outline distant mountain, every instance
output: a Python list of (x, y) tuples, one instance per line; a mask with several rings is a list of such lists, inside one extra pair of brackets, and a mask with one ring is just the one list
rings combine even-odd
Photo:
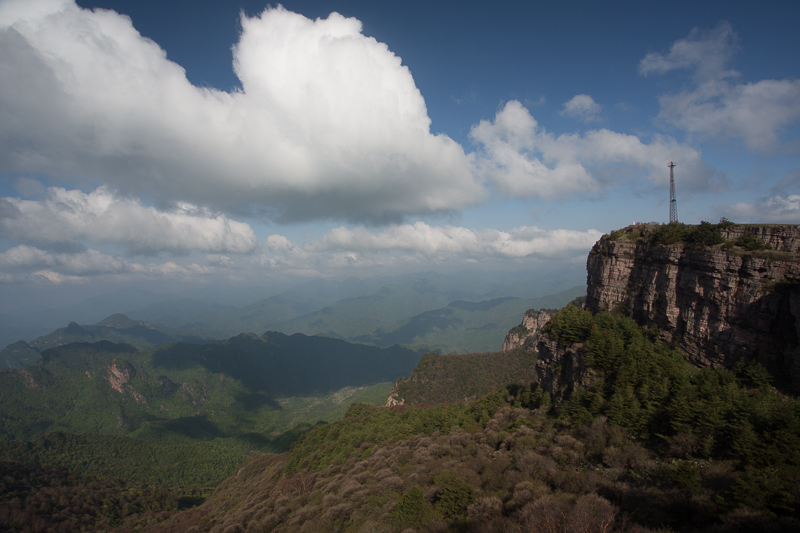
[(386, 328), (380, 328), (370, 334), (351, 338), (351, 341), (372, 343), (378, 346), (389, 346), (393, 344), (430, 346), (439, 344), (441, 352), (458, 353), (493, 351), (499, 350), (508, 331), (519, 322), (519, 318), (527, 309), (559, 308), (579, 296), (585, 295), (585, 286), (577, 286), (546, 298), (526, 299), (507, 297), (478, 302), (456, 301), (444, 307), (417, 315)]
[[(171, 302), (156, 311), (157, 305), (139, 312), (144, 316), (158, 317), (159, 322), (167, 324), (194, 335), (211, 335), (225, 338), (239, 334), (252, 332), (260, 334), (269, 329), (269, 325), (293, 318), (312, 311), (316, 308), (306, 303), (300, 303), (278, 296), (273, 296), (242, 308), (206, 304), (201, 306), (195, 306), (191, 301)], [(202, 309), (201, 313), (196, 312), (187, 318), (177, 312), (182, 303), (188, 308)]]
[[(301, 406), (307, 416), (298, 418), (294, 411), (302, 402), (283, 399), (301, 397), (324, 397), (338, 391), (394, 381), (401, 376), (409, 375), (419, 360), (419, 354), (399, 347), (384, 349), (322, 337), (292, 336), (272, 332), (260, 337), (245, 333), (219, 344), (169, 344), (143, 352), (130, 345), (102, 341), (94, 343), (73, 343), (43, 351), (37, 364), (0, 372), (0, 439), (27, 439), (50, 431), (64, 431), (129, 435), (147, 439), (183, 439), (244, 438), (246, 434), (277, 435), (303, 421), (325, 420), (328, 415), (316, 412), (312, 403)], [(337, 408), (330, 400), (328, 410)]]
[(60, 328), (29, 343), (19, 341), (4, 348), (0, 353), (0, 360), (9, 368), (19, 368), (36, 362), (41, 352), (50, 348), (76, 342), (90, 343), (105, 340), (118, 343), (128, 343), (140, 350), (144, 350), (167, 343), (187, 343), (200, 344), (220, 342), (206, 337), (188, 335), (183, 332), (141, 321), (135, 321), (122, 314), (114, 314), (94, 325), (80, 325), (73, 321), (65, 328)]
[(414, 283), (406, 285), (388, 285), (381, 288), (377, 293), (367, 296), (344, 299), (331, 306), (325, 307), (317, 311), (289, 320), (269, 324), (268, 328), (286, 333), (324, 334), (333, 337), (348, 339), (369, 334), (379, 328), (391, 325), (410, 316), (445, 305), (449, 301), (447, 295), (425, 280), (420, 280)]
[(27, 365), (35, 363), (41, 352), (31, 347), (26, 341), (21, 340), (15, 343), (10, 344), (0, 351), (0, 363), (7, 368), (20, 368)]
[(244, 332), (262, 333), (271, 330), (285, 333), (324, 334), (336, 338), (349, 339), (370, 334), (378, 328), (389, 328), (421, 313), (435, 310), (459, 300), (474, 302), (507, 297), (534, 299), (561, 292), (584, 282), (585, 274), (581, 269), (555, 271), (488, 272), (474, 271), (447, 273), (426, 272), (389, 277), (365, 279), (351, 278), (343, 281), (313, 280), (244, 307), (223, 306), (187, 299), (166, 301), (126, 312), (129, 316), (179, 329), (188, 334), (225, 338)]

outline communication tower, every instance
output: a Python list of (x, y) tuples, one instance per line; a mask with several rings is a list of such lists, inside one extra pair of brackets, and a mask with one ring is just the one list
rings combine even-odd
[(670, 212), (669, 219), (670, 223), (678, 221), (677, 212), (677, 203), (675, 189), (674, 179), (674, 175), (673, 170), (676, 165), (672, 161), (668, 166), (670, 169)]

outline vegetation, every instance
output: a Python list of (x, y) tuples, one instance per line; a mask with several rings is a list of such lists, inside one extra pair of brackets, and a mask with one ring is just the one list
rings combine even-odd
[(419, 363), (410, 377), (398, 379), (395, 388), (395, 393), (398, 399), (403, 399), (407, 405), (424, 405), (461, 402), (477, 398), (501, 387), (516, 383), (529, 383), (535, 380), (535, 357), (530, 350), (519, 349), (509, 352), (497, 352), (445, 355), (430, 353), (423, 355)]
[(706, 221), (701, 221), (699, 225), (689, 225), (678, 222), (671, 222), (667, 224), (650, 223), (636, 226), (640, 229), (618, 229), (604, 236), (613, 241), (623, 239), (631, 241), (636, 241), (643, 237), (647, 237), (647, 242), (660, 245), (670, 245), (681, 243), (694, 247), (706, 247), (720, 245), (727, 249), (731, 249), (737, 246), (749, 252), (765, 250), (772, 250), (772, 247), (761, 240), (746, 232), (734, 241), (726, 241), (720, 230), (729, 228), (735, 224), (723, 217), (717, 225)]
[(764, 243), (762, 240), (758, 239), (747, 233), (745, 233), (734, 241), (735, 245), (742, 247), (749, 251), (762, 250), (770, 250), (773, 248), (769, 245)]
[(734, 369), (694, 369), (672, 350), (656, 342), (628, 318), (606, 313), (594, 315), (577, 308), (561, 310), (549, 327), (551, 334), (578, 346), (595, 379), (556, 410), (539, 387), (523, 385), (496, 391), (470, 403), (388, 408), (353, 404), (343, 420), (315, 427), (295, 443), (287, 456), (255, 456), (240, 472), (236, 482), (226, 481), (200, 508), (188, 510), (153, 527), (152, 531), (175, 531), (178, 524), (194, 523), (199, 530), (360, 531), (378, 528), (388, 531), (513, 531), (546, 530), (583, 531), (636, 530), (795, 530), (800, 524), (800, 423), (800, 401), (776, 393), (765, 370), (755, 363), (742, 363)]
[[(20, 370), (0, 373), (0, 439), (26, 440), (46, 432), (61, 431), (128, 435), (156, 442), (179, 442), (233, 438), (249, 442), (260, 439), (262, 445), (300, 423), (334, 419), (343, 407), (367, 392), (362, 387), (389, 382), (411, 371), (419, 358), (419, 354), (397, 347), (387, 349), (351, 344), (335, 339), (269, 333), (262, 337), (242, 335), (220, 344), (199, 345), (177, 344), (142, 352), (132, 346), (104, 341), (92, 344), (76, 343), (42, 352), (40, 363)], [(389, 385), (381, 385), (381, 393), (388, 395)], [(359, 401), (374, 401), (365, 397)]]
[[(0, 459), (31, 467), (43, 467), (45, 474), (63, 469), (80, 478), (78, 492), (97, 486), (82, 477), (102, 480), (123, 479), (128, 483), (164, 487), (170, 494), (192, 489), (206, 493), (234, 472), (251, 451), (281, 453), (314, 423), (339, 419), (352, 402), (385, 403), (393, 384), (387, 381), (371, 385), (365, 380), (392, 379), (396, 368), (411, 368), (419, 355), (400, 348), (386, 350), (329, 339), (273, 334), (262, 337), (244, 336), (216, 345), (169, 345), (143, 353), (130, 345), (102, 341), (94, 344), (76, 343), (43, 351), (38, 364), (18, 370), (0, 372)], [(9, 529), (33, 527), (25, 500), (9, 498)], [(80, 510), (92, 514), (92, 520), (80, 520), (81, 527), (105, 529), (107, 525), (121, 523), (122, 515)], [(75, 521), (52, 517), (54, 530), (74, 531)], [(146, 523), (167, 508), (152, 506)], [(309, 369), (317, 369), (321, 374), (308, 376)]]
[[(250, 450), (249, 443), (234, 439), (217, 439), (213, 441), (199, 441), (183, 443), (156, 443), (125, 436), (94, 434), (76, 434), (57, 432), (35, 437), (30, 441), (0, 441), (0, 458), (30, 465), (44, 465), (66, 469), (75, 474), (105, 478), (118, 478), (176, 487), (188, 487), (195, 486), (208, 491), (232, 474)], [(278, 441), (272, 446), (263, 446), (262, 451), (282, 452), (287, 450), (290, 443)]]
[(139, 529), (149, 524), (156, 523), (183, 509), (200, 504), (204, 499), (197, 489), (156, 486), (150, 483), (145, 483), (78, 475), (65, 469), (44, 467), (0, 459), (0, 530), (10, 532), (34, 531), (41, 532), (108, 531), (117, 527), (122, 527)]

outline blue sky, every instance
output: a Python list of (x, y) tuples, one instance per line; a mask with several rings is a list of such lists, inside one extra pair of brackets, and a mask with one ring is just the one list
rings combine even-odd
[(235, 282), (239, 283), (461, 268), (525, 269), (561, 261), (581, 262), (598, 235), (637, 221), (665, 221), (668, 217), (668, 163), (675, 160), (679, 219), (690, 223), (727, 217), (733, 221), (800, 223), (800, 32), (795, 31), (800, 11), (796, 2), (501, 2), (490, 6), (459, 2), (284, 2), (281, 7), (253, 1), (8, 1), (0, 2), (0, 117), (0, 291), (64, 287)]

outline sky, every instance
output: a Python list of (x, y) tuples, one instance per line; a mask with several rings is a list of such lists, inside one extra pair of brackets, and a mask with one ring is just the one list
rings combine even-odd
[(277, 5), (247, 0), (1, 0), (0, 9), (0, 249), (0, 312), (10, 313), (31, 295), (87, 295), (130, 285), (168, 292), (191, 286), (281, 284), (299, 280), (477, 268), (514, 271), (581, 264), (599, 236), (637, 221), (667, 222), (669, 215), (669, 163), (674, 161), (679, 220), (690, 224), (727, 218), (735, 222), (800, 223), (800, 8), (796, 1), (578, 2), (498, 2), (491, 5), (461, 2), (289, 1)]

